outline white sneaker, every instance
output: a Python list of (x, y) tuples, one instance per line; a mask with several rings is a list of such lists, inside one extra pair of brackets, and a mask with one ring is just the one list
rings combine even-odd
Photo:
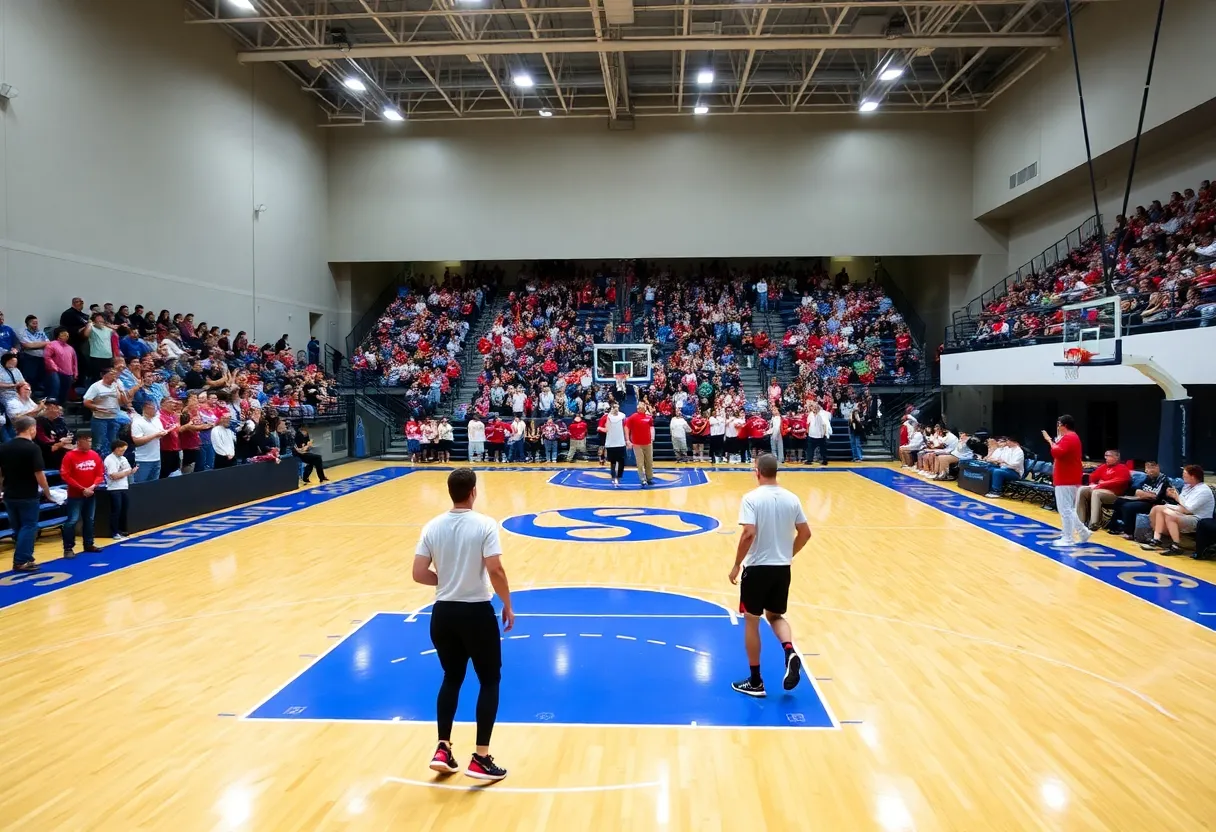
[(117, 533), (113, 535), (112, 539), (118, 541), (127, 540), (129, 536), (123, 534)]
[(1082, 527), (1079, 535), (1080, 539), (1079, 542), (1082, 546), (1087, 543), (1092, 535), (1092, 532), (1086, 527)]
[(1049, 543), (1053, 548), (1071, 548), (1076, 544), (1062, 536)]

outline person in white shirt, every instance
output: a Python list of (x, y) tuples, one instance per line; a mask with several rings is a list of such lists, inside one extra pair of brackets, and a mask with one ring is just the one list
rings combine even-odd
[(670, 420), (670, 431), (673, 448), (677, 462), (688, 462), (688, 450), (687, 439), (689, 424), (678, 410)]
[(725, 418), (720, 408), (709, 417), (711, 463), (715, 463), (725, 459)]
[(508, 773), (493, 761), (489, 747), (498, 708), (501, 671), (501, 638), (491, 598), (496, 593), (501, 601), (503, 632), (513, 629), (514, 618), (507, 576), (501, 561), (502, 550), (496, 521), (473, 510), (477, 480), (472, 468), (455, 469), (448, 477), (447, 486), (453, 509), (432, 519), (424, 527), (416, 547), (411, 576), (416, 583), (437, 587), (430, 617), (430, 636), (444, 674), (437, 701), (438, 745), (429, 767), (442, 774), (459, 772), (450, 737), (461, 689), (470, 659), (480, 687), (476, 710), (476, 750), (465, 772), (468, 777), (484, 780), (502, 780)]
[(134, 476), (134, 482), (139, 483), (151, 481), (159, 478), (161, 466), (160, 447), (160, 439), (168, 433), (164, 428), (157, 414), (156, 402), (149, 398), (144, 401), (141, 414), (134, 416), (131, 422), (130, 429), (136, 464), (138, 469)]
[(919, 426), (913, 422), (909, 428), (908, 443), (899, 448), (899, 456), (906, 470), (914, 470), (913, 463), (920, 450), (924, 447), (925, 441), (924, 434), (919, 430)]
[(744, 428), (746, 422), (739, 414), (728, 416), (724, 426), (724, 439), (725, 449), (729, 462), (740, 462), (745, 451), (746, 441), (740, 442), (739, 437), (740, 430)]
[(995, 439), (997, 447), (987, 456), (986, 461), (995, 465), (991, 473), (990, 491), (986, 496), (992, 498), (1000, 497), (1004, 486), (1008, 482), (1020, 479), (1024, 475), (1025, 455), (1017, 440), (1001, 437)]
[(762, 277), (755, 285), (760, 312), (768, 312), (768, 282)]
[(603, 425), (596, 430), (603, 435), (602, 441), (610, 467), (610, 475), (613, 486), (618, 487), (625, 468), (626, 452), (626, 443), (624, 427), (626, 416), (620, 412), (618, 403), (613, 401), (608, 412), (604, 416)]
[(231, 467), (235, 460), (235, 445), (236, 439), (235, 435), (229, 426), (231, 418), (221, 418), (212, 430), (211, 439), (215, 458), (213, 466), (217, 469)]
[(770, 443), (771, 453), (781, 462), (785, 460), (782, 431), (783, 420), (778, 406), (774, 403), (771, 407), (771, 416), (768, 428), (766, 431), (770, 438)]
[(468, 455), (469, 462), (475, 459), (485, 462), (485, 425), (475, 414), (467, 423)]
[[(1204, 481), (1204, 469), (1199, 465), (1191, 464), (1184, 467), (1182, 477), (1184, 485), (1180, 491), (1170, 486), (1165, 493), (1166, 497), (1175, 500), (1177, 504), (1163, 504), (1154, 506), (1150, 511), (1149, 516), (1153, 531), (1153, 539), (1140, 547), (1146, 551), (1161, 550), (1162, 555), (1178, 555), (1183, 553), (1180, 544), (1181, 534), (1194, 534), (1200, 520), (1213, 518), (1216, 502), (1212, 490)], [(1170, 540), (1167, 544), (1162, 536), (1168, 532)]]
[(956, 436), (947, 429), (941, 451), (935, 456), (934, 461), (935, 468), (931, 478), (937, 480), (949, 480), (950, 467), (965, 459), (972, 459), (975, 455), (966, 444), (967, 434), (962, 432)]
[(957, 436), (947, 428), (940, 428), (935, 438), (932, 449), (924, 458), (924, 463), (922, 467), (922, 475), (936, 479), (941, 469), (940, 461), (944, 457), (952, 457), (957, 447), (959, 440)]
[(508, 438), (508, 462), (524, 463), (524, 437), (526, 430), (526, 424), (521, 416), (517, 414), (510, 426), (510, 432)]
[(108, 455), (113, 441), (118, 435), (119, 424), (117, 417), (119, 410), (130, 402), (129, 396), (117, 379), (117, 371), (111, 366), (105, 370), (101, 378), (90, 386), (84, 394), (83, 402), (86, 408), (91, 411), (91, 429), (97, 452), (103, 457)]
[(546, 417), (553, 415), (555, 401), (553, 392), (546, 385), (542, 389), (538, 398), (539, 411), (541, 416)]
[(783, 616), (787, 608), (793, 558), (811, 538), (812, 534), (798, 497), (777, 483), (778, 459), (771, 454), (761, 453), (754, 463), (758, 487), (744, 495), (740, 505), (739, 522), (742, 530), (729, 580), (740, 585), (740, 605), (745, 617), (745, 644), (750, 672), (749, 678), (732, 684), (734, 690), (756, 698), (766, 695), (760, 671), (761, 644), (760, 635), (760, 616), (765, 616), (785, 652), (783, 687), (787, 691), (795, 688), (800, 679), (801, 659), (793, 644), (792, 628)]
[(807, 441), (805, 459), (807, 465), (813, 465), (816, 449), (820, 453), (822, 461), (822, 467), (828, 467), (827, 441), (832, 432), (830, 415), (816, 402), (812, 401), (807, 414)]
[(112, 443), (112, 452), (106, 456), (103, 462), (107, 483), (106, 488), (110, 501), (110, 526), (112, 539), (121, 541), (128, 537), (129, 479), (138, 469), (137, 465), (134, 469), (125, 457), (126, 443), (119, 438)]
[(511, 404), (513, 412), (516, 416), (521, 417), (525, 411), (526, 396), (521, 387), (517, 387), (511, 397)]

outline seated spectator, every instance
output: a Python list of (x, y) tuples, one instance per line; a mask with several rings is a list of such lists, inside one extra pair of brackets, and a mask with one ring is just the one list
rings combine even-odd
[(301, 426), (295, 430), (293, 442), (294, 446), (294, 454), (300, 461), (303, 466), (302, 481), (305, 485), (310, 483), (314, 468), (321, 484), (329, 481), (325, 474), (323, 459), (320, 454), (314, 451), (310, 434), (305, 427)]
[(1022, 478), (1025, 472), (1025, 454), (1017, 440), (1010, 438), (996, 438), (996, 446), (986, 460), (994, 466), (991, 475), (990, 491), (986, 496), (991, 498), (1000, 497), (1005, 484), (1010, 481), (1015, 481)]
[(1112, 514), (1106, 528), (1109, 534), (1121, 534), (1127, 540), (1133, 540), (1138, 515), (1149, 513), (1153, 507), (1163, 504), (1167, 501), (1166, 494), (1171, 485), (1169, 479), (1161, 473), (1158, 463), (1154, 461), (1146, 461), (1144, 467), (1145, 479), (1133, 495), (1117, 498), (1112, 505)]
[(48, 397), (43, 403), (43, 412), (36, 420), (36, 430), (35, 441), (42, 452), (45, 470), (58, 470), (66, 453), (74, 447), (74, 440), (62, 415), (62, 410), (57, 400)]
[[(925, 446), (925, 437), (914, 420), (908, 426), (908, 436), (907, 443), (899, 447), (899, 456), (905, 470), (914, 471), (914, 464), (917, 455)], [(808, 455), (808, 463), (812, 460)]]
[[(1194, 533), (1199, 521), (1212, 518), (1215, 501), (1211, 488), (1204, 483), (1204, 471), (1200, 465), (1186, 465), (1183, 471), (1184, 487), (1180, 490), (1171, 487), (1166, 490), (1166, 495), (1177, 503), (1153, 506), (1149, 513), (1154, 538), (1140, 547), (1146, 551), (1161, 550), (1162, 555), (1180, 555), (1183, 551), (1180, 546), (1181, 535)], [(1166, 543), (1163, 536), (1168, 533), (1170, 543)]]
[(1081, 487), (1078, 493), (1076, 507), (1077, 515), (1091, 531), (1097, 530), (1101, 524), (1101, 514), (1104, 506), (1111, 505), (1128, 491), (1131, 481), (1131, 471), (1121, 461), (1118, 450), (1107, 450), (1105, 454), (1105, 462), (1089, 474), (1088, 484)]
[(31, 385), (23, 380), (17, 387), (16, 396), (8, 399), (5, 403), (5, 414), (11, 426), (19, 417), (26, 416), (36, 419), (43, 414), (44, 405), (32, 399), (31, 394)]

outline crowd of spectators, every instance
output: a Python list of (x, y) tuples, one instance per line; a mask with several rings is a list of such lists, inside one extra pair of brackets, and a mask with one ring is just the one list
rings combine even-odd
[(137, 482), (251, 461), (267, 461), (299, 453), (314, 456), (304, 422), (340, 412), (333, 381), (320, 366), (320, 342), (314, 338), (297, 354), (286, 335), (260, 346), (249, 341), (247, 334), (196, 321), (192, 313), (152, 312), (139, 305), (94, 304), (86, 309), (83, 298), (74, 298), (54, 328), (42, 329), (36, 316), (26, 316), (23, 329), (17, 333), (0, 320), (0, 424), (6, 440), (14, 437), (13, 423), (25, 416), (36, 420), (36, 437), (47, 467), (57, 469), (76, 444), (63, 410), (77, 407), (87, 420), (92, 448), (104, 460), (118, 438), (125, 442), (127, 459), (138, 468), (131, 480)]
[(1007, 292), (984, 306), (968, 346), (999, 346), (1016, 344), (1063, 335), (1065, 305), (1106, 296), (1103, 256), (1112, 268), (1112, 288), (1121, 298), (1124, 331), (1167, 322), (1193, 320), (1201, 325), (1216, 324), (1216, 189), (1206, 179), (1197, 190), (1174, 192), (1165, 204), (1154, 200), (1148, 208), (1139, 205), (1132, 217), (1118, 216), (1114, 228), (1102, 240), (1091, 238), (1042, 272), (1010, 285)]

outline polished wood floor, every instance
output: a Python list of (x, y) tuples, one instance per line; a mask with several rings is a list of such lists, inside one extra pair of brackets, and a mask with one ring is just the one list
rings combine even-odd
[[(408, 576), (419, 525), (447, 507), (442, 472), (430, 471), (410, 475), (0, 611), (0, 828), (28, 830), (242, 829), (484, 830), (1192, 830), (1216, 828), (1216, 634), (975, 527), (849, 473), (788, 474), (783, 482), (803, 498), (816, 536), (796, 563), (790, 620), (826, 698), (838, 719), (861, 722), (833, 731), (502, 726), (495, 734), (495, 751), (512, 772), (499, 793), (436, 789), (386, 779), (429, 781), (433, 726), (246, 721), (218, 715), (248, 712), (330, 645), (329, 637), (377, 610), (413, 610), (430, 599)], [(726, 604), (736, 596), (726, 579), (737, 537), (710, 533), (678, 544), (557, 543), (504, 534), (507, 567), (514, 585), (666, 586)], [(548, 473), (485, 472), (478, 509), (498, 518), (560, 506), (651, 505), (702, 512), (734, 526), (739, 495), (755, 482), (747, 473), (713, 472), (711, 486), (613, 495), (550, 486)], [(1216, 581), (1214, 564), (1185, 561), (1170, 566)], [(334, 476), (350, 476), (377, 466), (368, 463), (338, 468)], [(585, 791), (638, 782), (660, 782), (662, 787)], [(39, 557), (53, 557), (55, 542), (47, 537)]]

